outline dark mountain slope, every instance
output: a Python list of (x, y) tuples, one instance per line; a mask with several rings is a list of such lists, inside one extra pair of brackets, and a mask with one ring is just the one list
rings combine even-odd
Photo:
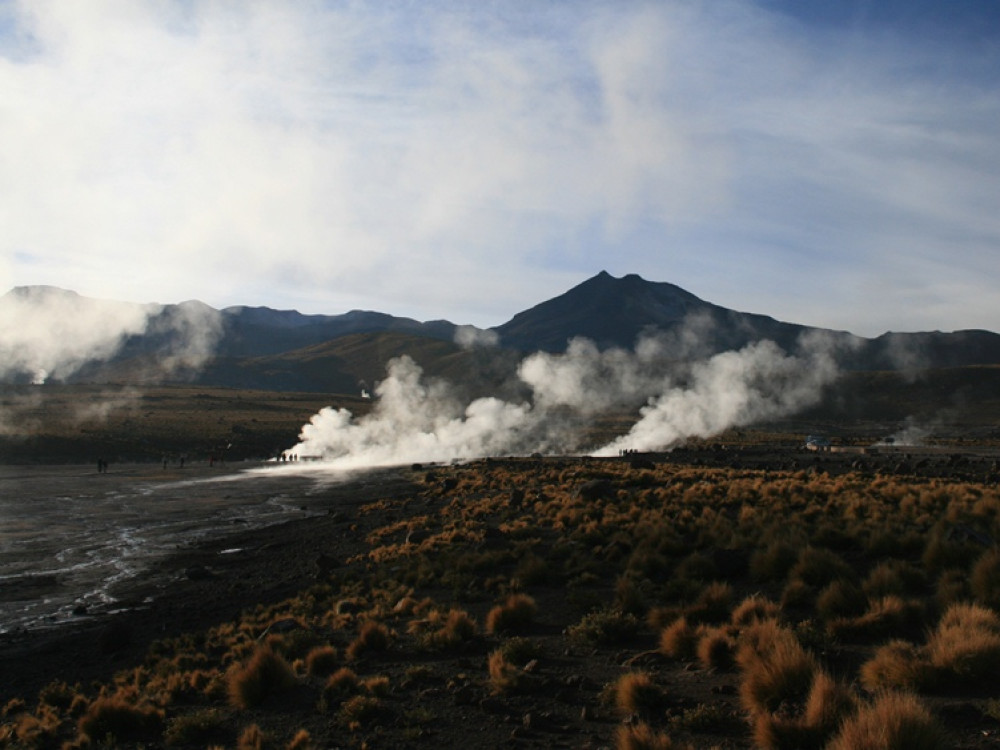
[(718, 351), (741, 347), (754, 340), (769, 339), (788, 349), (808, 327), (778, 321), (768, 316), (737, 312), (706, 302), (673, 284), (647, 281), (632, 273), (619, 279), (603, 272), (563, 294), (518, 314), (495, 330), (500, 334), (502, 345), (526, 352), (542, 350), (553, 352), (565, 349), (567, 341), (575, 337), (590, 338), (602, 348), (615, 347), (631, 349), (640, 334), (653, 330), (670, 331), (697, 317), (699, 331), (711, 340), (702, 342), (709, 350)]

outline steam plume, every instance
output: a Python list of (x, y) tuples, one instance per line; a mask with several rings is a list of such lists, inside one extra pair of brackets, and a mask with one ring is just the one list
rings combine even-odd
[(640, 405), (640, 418), (629, 433), (594, 451), (599, 455), (612, 455), (623, 449), (666, 450), (693, 436), (710, 436), (730, 427), (785, 416), (818, 402), (824, 386), (837, 378), (836, 341), (819, 336), (803, 338), (794, 354), (786, 353), (771, 341), (756, 342), (738, 350), (692, 359), (676, 359), (699, 349), (690, 333), (700, 323), (667, 336), (642, 337), (632, 352), (620, 349), (602, 350), (585, 338), (572, 341), (564, 354), (535, 353), (522, 361), (517, 374), (530, 395), (517, 402), (490, 397), (462, 403), (446, 382), (425, 379), (419, 366), (406, 357), (391, 361), (386, 379), (375, 389), (378, 399), (371, 413), (357, 420), (346, 410), (323, 409), (302, 430), (299, 444), (289, 452), (302, 456), (327, 460), (341, 468), (423, 461), (444, 461), (493, 455), (576, 452), (580, 449), (584, 426), (597, 415)]
[(66, 380), (87, 364), (109, 360), (118, 353), (130, 337), (149, 334), (160, 342), (156, 358), (159, 374), (166, 375), (199, 367), (212, 352), (221, 331), (219, 312), (198, 303), (190, 302), (168, 308), (156, 304), (142, 305), (88, 298), (52, 287), (20, 287), (0, 298), (0, 380), (26, 380), (39, 384), (49, 379)]

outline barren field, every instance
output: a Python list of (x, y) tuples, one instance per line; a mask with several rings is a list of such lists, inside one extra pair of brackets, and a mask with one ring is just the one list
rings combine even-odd
[(15, 747), (94, 746), (296, 748), (318, 747), (971, 748), (995, 747), (999, 726), (1000, 574), (997, 467), (991, 458), (947, 454), (929, 457), (814, 454), (795, 449), (717, 446), (608, 459), (494, 459), (457, 466), (410, 466), (328, 489), (329, 514), (180, 550), (119, 594), (124, 610), (111, 617), (87, 619), (68, 631), (12, 636), (0, 645), (4, 700), (0, 744)]

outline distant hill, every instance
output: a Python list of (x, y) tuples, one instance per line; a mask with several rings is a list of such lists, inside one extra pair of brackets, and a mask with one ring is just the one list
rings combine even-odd
[(564, 293), (516, 315), (509, 321), (495, 328), (503, 345), (526, 352), (537, 351), (557, 352), (564, 350), (569, 339), (580, 336), (591, 339), (601, 348), (617, 347), (631, 349), (640, 334), (651, 330), (671, 331), (697, 315), (701, 318), (701, 330), (707, 338), (702, 345), (711, 351), (723, 351), (744, 346), (751, 341), (769, 339), (788, 349), (808, 327), (778, 321), (770, 317), (733, 311), (704, 301), (674, 284), (647, 281), (633, 274), (619, 279), (603, 272)]
[[(386, 362), (402, 353), (412, 356), (429, 374), (442, 376), (477, 393), (495, 392), (510, 385), (519, 358), (533, 351), (561, 352), (573, 337), (588, 337), (600, 347), (632, 348), (638, 336), (647, 332), (676, 333), (683, 325), (696, 336), (699, 353), (705, 355), (740, 347), (767, 338), (790, 352), (803, 334), (817, 333), (843, 344), (842, 366), (855, 371), (910, 371), (1000, 364), (1000, 334), (986, 331), (891, 333), (872, 339), (780, 321), (765, 315), (736, 311), (705, 301), (673, 284), (647, 281), (634, 274), (616, 278), (603, 271), (565, 293), (522, 312), (492, 330), (498, 341), (497, 347), (464, 349), (455, 343), (457, 325), (445, 320), (423, 322), (379, 312), (357, 310), (335, 315), (310, 315), (261, 307), (230, 307), (220, 311), (195, 301), (166, 306), (103, 302), (49, 287), (19, 287), (0, 298), (0, 320), (14, 320), (13, 311), (29, 309), (31, 304), (62, 316), (52, 330), (99, 309), (101, 322), (144, 318), (146, 326), (127, 328), (120, 338), (92, 348), (101, 356), (88, 358), (79, 352), (64, 375), (59, 369), (49, 375), (60, 382), (190, 382), (216, 386), (272, 390), (358, 393), (384, 376)], [(35, 376), (28, 361), (19, 366), (17, 339), (7, 345), (0, 334), (0, 357), (9, 363), (0, 373), (5, 382), (27, 382)], [(72, 341), (75, 333), (52, 333)]]

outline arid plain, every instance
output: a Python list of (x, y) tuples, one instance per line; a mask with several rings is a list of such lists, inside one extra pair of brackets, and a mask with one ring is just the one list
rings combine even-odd
[[(667, 453), (601, 459), (562, 457), (492, 458), (453, 466), (409, 465), (311, 491), (312, 517), (186, 545), (115, 589), (117, 613), (79, 617), (55, 629), (6, 635), (0, 645), (4, 702), (0, 742), (9, 747), (312, 747), (935, 748), (993, 747), (1000, 729), (1000, 700), (993, 677), (1000, 666), (998, 471), (992, 448), (953, 443), (938, 453), (874, 452), (815, 453), (802, 448), (802, 434), (744, 430)], [(232, 394), (244, 414), (196, 409), (200, 435), (220, 424), (201, 449), (180, 447), (192, 476), (243, 469), (251, 462), (208, 466), (217, 439), (267, 424), (249, 394)], [(148, 410), (133, 412), (134, 439), (165, 453), (157, 435), (173, 434)], [(100, 442), (80, 429), (70, 442), (37, 441), (51, 460), (65, 444), (71, 461)], [(110, 463), (108, 479), (137, 468), (173, 482), (181, 468), (171, 465)], [(302, 415), (290, 416), (268, 438), (279, 446), (293, 440)], [(265, 477), (258, 485), (264, 498), (281, 478)], [(88, 456), (80, 471), (97, 474)]]

